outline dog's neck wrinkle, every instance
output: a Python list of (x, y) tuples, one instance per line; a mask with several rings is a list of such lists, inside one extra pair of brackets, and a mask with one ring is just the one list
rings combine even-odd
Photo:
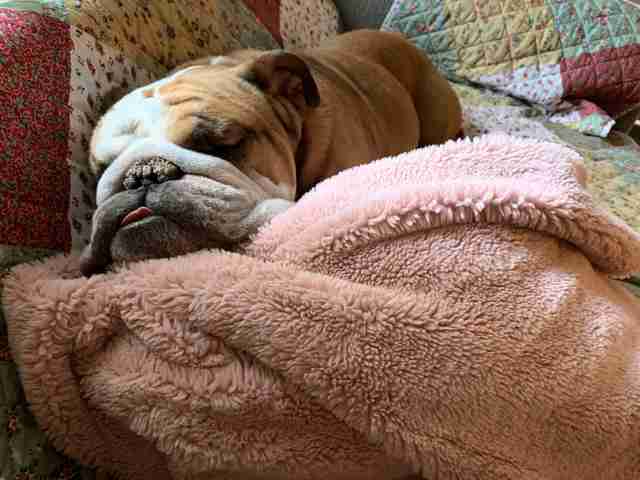
[(303, 194), (306, 193), (305, 185), (303, 177), (303, 173), (308, 154), (308, 149), (305, 137), (308, 137), (307, 130), (303, 123), (302, 134), (302, 138), (298, 145), (295, 154), (296, 183), (295, 201), (298, 201)]
[(327, 100), (331, 94), (331, 88), (325, 88), (324, 78), (332, 74), (322, 63), (316, 62), (314, 58), (301, 53), (300, 55), (308, 66), (317, 85), (320, 95), (320, 105), (315, 108), (309, 108), (302, 118), (302, 131), (295, 157), (296, 167), (296, 200), (314, 187), (320, 181), (316, 171), (309, 171), (309, 166), (313, 166), (317, 169), (323, 170), (324, 166), (328, 163), (328, 157), (335, 128), (335, 120), (331, 106), (332, 102)]
[(288, 99), (281, 97), (271, 98), (271, 107), (289, 137), (294, 152), (296, 188), (295, 200), (299, 199), (302, 195), (311, 189), (317, 182), (317, 178), (305, 178), (304, 174), (306, 165), (325, 165), (329, 150), (331, 137), (333, 133), (332, 111), (328, 102), (315, 108), (305, 108), (302, 112)]
[[(301, 170), (299, 164), (299, 154), (301, 145), (304, 143), (304, 113), (299, 112), (295, 105), (286, 99), (282, 98), (273, 98), (271, 101), (271, 108), (278, 119), (288, 137), (294, 155), (295, 179), (295, 190), (294, 201), (299, 198), (301, 176), (300, 174)], [(276, 136), (271, 136), (272, 141), (277, 141)]]
[(302, 132), (302, 116), (291, 102), (285, 99), (273, 99), (272, 106), (274, 112), (291, 138), (298, 142), (300, 140)]
[[(317, 171), (323, 171), (325, 166), (328, 162), (328, 157), (335, 125), (330, 106), (322, 105), (309, 113), (307, 118), (303, 119), (301, 139), (296, 150), (295, 160), (296, 164), (296, 200), (313, 188), (319, 181)], [(315, 170), (309, 172), (309, 166), (314, 166)]]
[[(331, 80), (332, 89), (339, 85), (340, 89), (348, 91), (350, 98), (357, 99), (362, 107), (367, 109), (370, 115), (366, 118), (375, 118), (376, 114), (368, 96), (362, 86), (362, 79), (354, 76), (352, 71), (341, 62), (317, 62), (314, 58), (304, 57), (310, 60), (312, 69), (317, 71), (318, 83), (321, 97), (330, 93), (332, 91), (326, 92), (322, 87), (322, 79), (326, 78)], [(384, 138), (386, 132), (380, 131), (376, 131), (376, 127), (375, 123), (369, 122), (362, 122), (363, 131), (367, 138), (367, 142), (371, 149), (376, 152), (384, 152), (380, 139)], [(334, 122), (341, 117), (345, 112), (340, 110), (341, 103), (339, 102), (330, 102), (338, 107), (336, 111), (331, 113)], [(360, 62), (359, 58), (354, 56), (350, 59), (353, 64)], [(332, 58), (329, 53), (328, 58)]]

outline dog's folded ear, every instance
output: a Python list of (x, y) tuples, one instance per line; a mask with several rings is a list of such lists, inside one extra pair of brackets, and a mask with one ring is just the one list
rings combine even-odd
[(308, 66), (302, 58), (295, 54), (283, 51), (271, 51), (260, 56), (248, 64), (246, 70), (242, 76), (245, 80), (255, 85), (270, 95), (286, 97), (298, 106), (317, 107), (320, 103), (320, 98), (318, 88)]

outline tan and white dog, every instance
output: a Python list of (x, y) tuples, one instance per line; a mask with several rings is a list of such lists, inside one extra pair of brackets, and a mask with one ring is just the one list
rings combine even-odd
[[(99, 177), (91, 243), (83, 253), (82, 270), (87, 275), (104, 270), (110, 263), (178, 255), (205, 248), (220, 247), (229, 248), (240, 243), (320, 181), (344, 169), (426, 145), (442, 143), (460, 134), (462, 121), (459, 100), (447, 81), (434, 67), (426, 56), (399, 34), (363, 30), (340, 35), (316, 49), (292, 52), (243, 50), (221, 57), (204, 58), (179, 67), (165, 78), (129, 93), (114, 105), (99, 122), (91, 142), (91, 166)], [(155, 168), (149, 160), (162, 158), (162, 169)]]

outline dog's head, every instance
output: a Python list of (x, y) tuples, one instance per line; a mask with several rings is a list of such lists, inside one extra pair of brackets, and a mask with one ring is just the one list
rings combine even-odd
[(96, 127), (91, 143), (90, 164), (99, 177), (91, 243), (83, 253), (82, 270), (87, 275), (102, 271), (109, 263), (179, 255), (204, 248), (231, 246), (245, 240), (272, 217), (290, 206), (295, 199), (297, 182), (295, 158), (301, 139), (305, 113), (320, 103), (318, 88), (304, 60), (292, 53), (247, 51), (233, 55), (202, 60), (179, 69), (165, 78), (127, 94), (107, 112)]

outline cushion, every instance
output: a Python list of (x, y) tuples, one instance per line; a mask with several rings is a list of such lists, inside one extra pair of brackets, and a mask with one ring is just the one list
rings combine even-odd
[(429, 54), (439, 68), (451, 78), (483, 85), (543, 106), (555, 115), (552, 120), (571, 125), (587, 133), (606, 136), (614, 125), (615, 119), (636, 108), (640, 102), (640, 8), (622, 0), (567, 0), (563, 1), (519, 0), (396, 0), (383, 23), (382, 29), (403, 32), (416, 44)]
[(274, 37), (286, 48), (307, 48), (317, 46), (322, 40), (336, 35), (340, 29), (340, 19), (335, 5), (332, 0), (244, 0), (245, 4), (249, 6), (256, 14), (258, 18), (268, 29)]

